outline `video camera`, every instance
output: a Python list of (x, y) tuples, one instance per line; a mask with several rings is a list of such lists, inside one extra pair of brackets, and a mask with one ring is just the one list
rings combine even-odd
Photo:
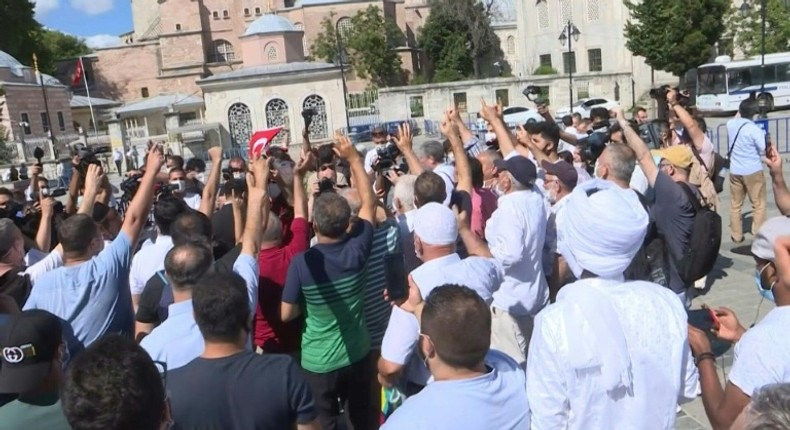
[(378, 173), (383, 173), (394, 168), (403, 171), (408, 169), (403, 167), (403, 162), (399, 165), (397, 161), (401, 154), (401, 152), (394, 141), (390, 140), (385, 144), (377, 148), (376, 147), (377, 158), (376, 162), (372, 165), (373, 170)]
[(669, 91), (674, 89), (677, 93), (677, 101), (682, 107), (687, 107), (690, 101), (690, 97), (688, 92), (684, 90), (679, 89), (679, 87), (674, 87), (665, 84), (660, 86), (656, 88), (652, 88), (649, 92), (650, 97), (658, 101), (665, 102), (667, 101), (667, 94)]
[(538, 86), (532, 85), (528, 85), (521, 93), (530, 101), (538, 105), (548, 105), (548, 99), (543, 95), (541, 90)]
[(74, 166), (79, 173), (81, 177), (85, 176), (87, 172), (88, 166), (92, 164), (95, 165), (101, 166), (101, 163), (96, 156), (94, 152), (89, 148), (83, 145), (79, 145), (72, 150), (72, 155), (78, 156), (80, 160), (78, 164)]
[(577, 146), (581, 160), (586, 163), (590, 164), (594, 164), (605, 148), (611, 142), (612, 128), (613, 124), (608, 121), (603, 121), (592, 125), (592, 130), (587, 137), (577, 140), (576, 146)]

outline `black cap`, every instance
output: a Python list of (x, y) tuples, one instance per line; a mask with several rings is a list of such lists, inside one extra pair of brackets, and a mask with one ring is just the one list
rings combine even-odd
[(522, 156), (515, 156), (508, 159), (500, 160), (495, 160), (495, 167), (500, 171), (508, 171), (517, 181), (523, 185), (533, 185), (537, 177), (537, 169), (534, 163), (528, 159)]
[(573, 190), (577, 184), (578, 180), (578, 173), (575, 167), (571, 164), (563, 160), (560, 160), (554, 164), (544, 159), (542, 166), (546, 173), (557, 177), (559, 181), (563, 183), (569, 190)]
[(0, 393), (23, 393), (36, 389), (49, 373), (54, 359), (62, 342), (62, 328), (60, 320), (54, 315), (46, 311), (40, 310), (28, 310), (12, 317), (10, 321), (4, 326), (0, 338), (1, 363), (0, 374)]

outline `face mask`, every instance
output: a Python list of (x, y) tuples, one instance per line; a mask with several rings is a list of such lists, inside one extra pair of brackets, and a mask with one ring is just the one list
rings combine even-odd
[(555, 188), (557, 187), (553, 187), (548, 190), (546, 190), (546, 194), (549, 201), (553, 206), (557, 201), (559, 199), (557, 198), (558, 190)]
[(45, 187), (44, 187), (42, 188), (41, 188), (40, 192), (42, 196), (47, 197), (50, 195), (50, 191), (49, 188)]
[(201, 182), (205, 183), (205, 173), (199, 173), (196, 175), (196, 179)]
[(182, 192), (183, 192), (187, 183), (183, 180), (174, 180), (176, 181), (171, 181), (170, 184), (178, 187), (173, 191)]
[(486, 134), (485, 132), (485, 137), (484, 137), (486, 142), (491, 142), (496, 139), (496, 134), (493, 132), (487, 132)]
[(772, 290), (767, 290), (763, 289), (762, 283), (760, 278), (760, 274), (758, 273), (755, 278), (757, 289), (761, 296), (766, 299), (772, 302), (775, 302), (774, 296)]
[(505, 195), (505, 191), (501, 190), (499, 187), (498, 182), (493, 188), (493, 190), (498, 197), (502, 197)]

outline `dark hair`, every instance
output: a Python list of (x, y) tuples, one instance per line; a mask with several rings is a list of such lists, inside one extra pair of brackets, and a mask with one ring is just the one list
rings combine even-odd
[(98, 235), (98, 228), (92, 217), (84, 214), (76, 214), (69, 217), (62, 222), (58, 229), (58, 237), (63, 249), (64, 253), (78, 253), (81, 255), (87, 252), (90, 244)]
[(185, 166), (185, 170), (188, 172), (193, 171), (200, 172), (204, 172), (206, 169), (206, 163), (202, 159), (196, 158), (192, 158), (188, 160)]
[(196, 284), (212, 267), (214, 262), (213, 251), (210, 244), (206, 241), (199, 242), (191, 242), (174, 246), (166, 255), (165, 260), (165, 271), (168, 278), (177, 288), (186, 288)]
[(333, 164), (335, 159), (335, 154), (333, 149), (333, 145), (329, 144), (318, 146), (316, 152), (317, 162), (319, 166), (327, 164)]
[(442, 204), (447, 197), (446, 185), (443, 179), (437, 174), (431, 171), (423, 171), (417, 178), (415, 182), (414, 190), (415, 199), (419, 207), (429, 203), (434, 202)]
[(556, 150), (560, 140), (560, 130), (559, 126), (553, 123), (543, 123), (540, 130), (540, 135), (545, 139), (553, 143)]
[(158, 430), (162, 424), (165, 411), (165, 392), (159, 372), (147, 352), (132, 340), (117, 334), (109, 334), (97, 340), (74, 359), (66, 373), (61, 395), (62, 407), (65, 416), (71, 427), (76, 430)]
[(313, 208), (313, 222), (318, 233), (329, 238), (340, 238), (345, 233), (350, 221), (351, 213), (351, 209), (347, 201), (342, 197), (334, 193), (323, 193), (314, 199)]
[(248, 294), (245, 281), (237, 274), (232, 272), (224, 274), (210, 274), (205, 276), (194, 285), (192, 297), (195, 320), (202, 335), (206, 341), (229, 342), (235, 342), (239, 337), (241, 330), (248, 329), (248, 319), (250, 315)]
[(154, 206), (153, 214), (156, 225), (160, 232), (164, 235), (170, 235), (170, 228), (172, 224), (181, 214), (186, 212), (189, 208), (183, 200), (174, 196), (163, 196), (158, 200)]
[(573, 125), (573, 117), (570, 115), (566, 115), (562, 117), (562, 122), (564, 126), (569, 127)]
[(0, 187), (0, 195), (5, 195), (13, 199), (13, 192), (10, 190), (4, 187)]
[(638, 106), (634, 108), (634, 113), (644, 112), (648, 112), (647, 111), (644, 107), (640, 106)]
[(177, 155), (173, 155), (168, 157), (172, 162), (172, 166), (171, 171), (176, 168), (184, 170), (184, 161), (183, 157)]
[(606, 108), (602, 107), (593, 107), (590, 112), (590, 119), (595, 123), (609, 120), (610, 116), (609, 112)]
[(540, 133), (543, 127), (543, 122), (529, 122), (524, 125), (524, 127), (525, 131), (529, 134), (531, 135)]
[(579, 119), (577, 120), (581, 120), (583, 119), (581, 114), (577, 112), (574, 112), (572, 115), (573, 117)]
[(186, 172), (182, 169), (184, 168), (177, 167), (173, 167), (168, 171), (168, 175), (172, 175), (175, 172), (180, 172), (186, 174)]
[(705, 133), (707, 132), (707, 126), (706, 122), (704, 118), (700, 116), (694, 116), (693, 118), (702, 132)]
[(170, 234), (173, 241), (174, 245), (184, 244), (190, 242), (197, 242), (211, 240), (213, 234), (211, 220), (205, 215), (197, 211), (189, 209), (177, 217), (170, 227)]
[(573, 165), (574, 161), (573, 160), (573, 156), (572, 152), (565, 150), (567, 151), (562, 151), (558, 153), (558, 157), (563, 160), (572, 165)]
[(758, 101), (754, 98), (751, 97), (744, 100), (740, 103), (738, 111), (741, 117), (747, 119), (752, 119), (759, 111), (759, 106)]
[(436, 353), (443, 362), (451, 366), (468, 369), (473, 368), (483, 361), (490, 348), (491, 330), (491, 316), (489, 308), (481, 297), (473, 290), (464, 286), (447, 284), (436, 288), (426, 297), (422, 315), (421, 332), (429, 337), (436, 349)]
[(238, 179), (232, 178), (224, 183), (222, 187), (222, 195), (227, 198), (231, 198), (234, 194), (239, 197), (245, 195), (247, 191), (246, 179)]
[(482, 164), (477, 158), (471, 157), (473, 158), (469, 158), (473, 187), (479, 188), (484, 186), (484, 176), (483, 171)]

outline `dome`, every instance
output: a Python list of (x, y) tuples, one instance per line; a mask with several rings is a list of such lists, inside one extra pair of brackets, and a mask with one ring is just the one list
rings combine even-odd
[(0, 51), (0, 67), (17, 68), (24, 67), (20, 62), (10, 55), (5, 52)]
[(292, 23), (287, 19), (277, 15), (271, 14), (267, 14), (252, 22), (247, 29), (244, 35), (247, 36), (257, 34), (261, 34), (276, 33), (290, 31), (296, 31)]

